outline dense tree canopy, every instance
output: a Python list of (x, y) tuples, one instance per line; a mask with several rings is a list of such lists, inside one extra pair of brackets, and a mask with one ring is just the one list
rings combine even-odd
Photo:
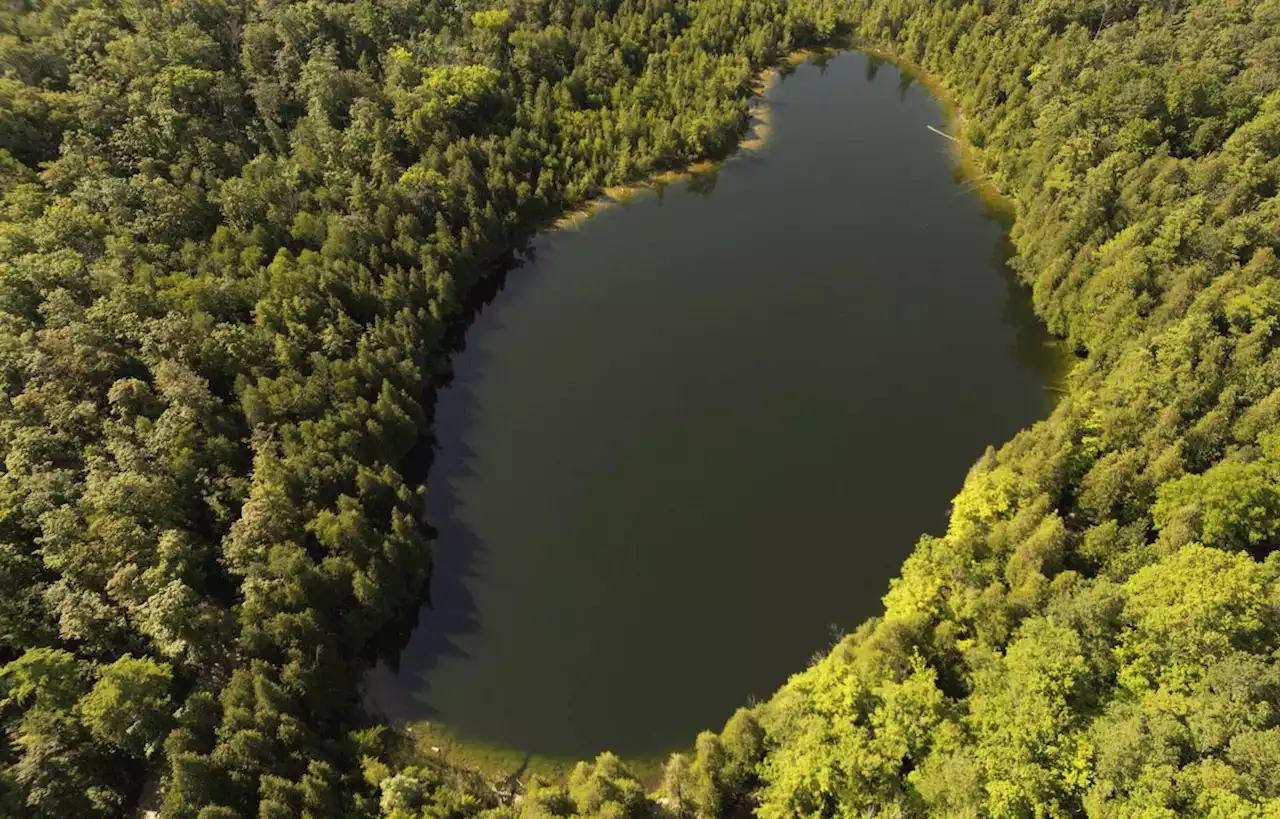
[(946, 534), (923, 538), (884, 600), (886, 610), (755, 711), (767, 734), (755, 797), (759, 816), (1222, 817), (1280, 816), (1280, 477), (1280, 351), (1277, 347), (1280, 225), (1280, 4), (1270, 0), (1136, 0), (1132, 2), (856, 0), (841, 10), (859, 38), (922, 66), (951, 90), (962, 116), (958, 127), (980, 167), (1012, 200), (1017, 271), (1032, 290), (1038, 314), (1084, 356), (1053, 416), (978, 460), (956, 500)]
[[(516, 0), (500, 5), (382, 0), (284, 2), (28, 0), (0, 12), (0, 641), (0, 814), (38, 818), (129, 815), (147, 778), (157, 778), (166, 819), (375, 817), (726, 816), (752, 807), (759, 816), (1280, 817), (1280, 113), (1280, 0)], [(394, 761), (385, 731), (355, 731), (355, 679), (377, 638), (420, 593), (430, 565), (419, 490), (401, 462), (427, 428), (432, 389), (447, 372), (446, 347), (479, 289), (547, 218), (609, 186), (727, 150), (741, 133), (754, 77), (783, 53), (843, 31), (929, 71), (954, 95), (976, 164), (1013, 203), (1015, 264), (1044, 320), (1083, 355), (1053, 416), (979, 459), (956, 499), (947, 532), (923, 538), (885, 598), (885, 610), (774, 695), (670, 760), (659, 793), (648, 796), (615, 756), (580, 764), (565, 784), (534, 781), (513, 801), (464, 770)]]
[(520, 0), (496, 7), (445, 1), (292, 2), (29, 0), (0, 12), (0, 504), (0, 769), (0, 815), (60, 818), (130, 813), (149, 774), (158, 774), (166, 818), (329, 816), (405, 811), (431, 787), (406, 770), (378, 793), (359, 779), (359, 747), (344, 736), (356, 713), (356, 680), (376, 637), (419, 599), (430, 563), (419, 488), (401, 472), (404, 456), (425, 433), (432, 388), (447, 371), (447, 337), (465, 319), (475, 286), (494, 276), (542, 223), (601, 189), (729, 149), (745, 127), (749, 93), (761, 68), (815, 36), (810, 17), (778, 0), (691, 2), (684, 0)]

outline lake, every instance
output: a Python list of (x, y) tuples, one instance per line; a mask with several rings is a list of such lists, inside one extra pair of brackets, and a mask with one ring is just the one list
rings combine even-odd
[(737, 706), (767, 696), (843, 630), (881, 612), (880, 599), (921, 533), (944, 531), (950, 501), (981, 452), (1049, 413), (1061, 359), (1007, 270), (1005, 228), (955, 170), (950, 142), (926, 126), (945, 127), (939, 104), (897, 69), (858, 52), (800, 67), (768, 91), (773, 129), (762, 151), (596, 214), (578, 229), (546, 234), (472, 326), (436, 408), (436, 454), (428, 484), (428, 518), (438, 531), (429, 601), (396, 662), (375, 667), (365, 682), (368, 707), (394, 720), (433, 720), (465, 739), (549, 756), (588, 757), (603, 749), (641, 758), (689, 745), (700, 728), (718, 729)]

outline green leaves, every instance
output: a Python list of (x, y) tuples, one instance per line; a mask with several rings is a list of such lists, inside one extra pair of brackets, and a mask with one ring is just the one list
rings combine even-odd
[[(42, 819), (124, 814), (148, 764), (162, 770), (166, 819), (368, 815), (380, 808), (387, 819), (479, 815), (495, 798), (428, 767), (392, 771), (366, 749), (336, 751), (350, 712), (357, 656), (423, 586), (430, 554), (401, 462), (426, 427), (422, 404), (473, 286), (548, 216), (599, 189), (729, 147), (745, 121), (742, 103), (764, 63), (843, 27), (915, 58), (959, 92), (984, 171), (1015, 199), (1017, 266), (1048, 322), (1088, 355), (1054, 417), (981, 458), (956, 499), (946, 535), (923, 539), (885, 599), (886, 614), (787, 684), (769, 704), (740, 714), (666, 769), (664, 809), (705, 818), (744, 809), (754, 788), (761, 816), (1252, 816), (1280, 809), (1277, 559), (1280, 535), (1275, 262), (1280, 126), (1277, 3), (1039, 0), (1035, 3), (707, 0), (694, 4), (556, 4), (487, 9), (435, 3), (43, 3), (6, 14), (0, 53), (0, 591), (4, 748), (0, 811)], [(512, 815), (646, 816), (653, 804), (616, 757), (578, 767), (566, 788), (535, 785)], [(360, 783), (355, 756), (367, 756), (371, 782)]]
[(91, 667), (67, 651), (42, 647), (26, 651), (22, 656), (0, 668), (0, 680), (4, 686), (4, 704), (30, 709), (55, 711), (70, 710), (87, 689), (91, 678)]
[(943, 715), (943, 698), (936, 685), (936, 673), (917, 656), (909, 659), (909, 672), (900, 679), (864, 680), (851, 661), (877, 652), (872, 646), (851, 649), (843, 645), (827, 658), (791, 681), (763, 710), (760, 718), (767, 731), (768, 751), (760, 768), (762, 783), (757, 814), (765, 819), (789, 817), (857, 816), (882, 809), (904, 809), (909, 803), (902, 775), (905, 761), (925, 750), (933, 742), (933, 732)]
[(1226, 550), (1251, 549), (1264, 554), (1280, 542), (1280, 466), (1267, 457), (1251, 461), (1225, 460), (1199, 475), (1187, 475), (1159, 487), (1152, 513), (1155, 528), (1161, 532), (1164, 540), (1172, 545), (1194, 541)]
[[(1037, 2), (1005, 7), (865, 0), (846, 12), (859, 36), (919, 62), (959, 94), (968, 133), (982, 136), (975, 159), (1013, 200), (1016, 268), (1033, 290), (1040, 315), (1088, 358), (1076, 368), (1054, 416), (980, 458), (957, 496), (945, 537), (923, 537), (884, 599), (886, 612), (786, 686), (758, 712), (767, 730), (760, 816), (903, 816), (1106, 817), (1261, 816), (1280, 810), (1272, 755), (1261, 748), (1280, 724), (1277, 493), (1275, 327), (1274, 109), (1272, 71), (1241, 67), (1276, 47), (1276, 3), (1239, 8), (1227, 3)], [(933, 686), (902, 683), (911, 649), (933, 674)], [(914, 690), (904, 716), (892, 716), (891, 680)]]
[(1120, 683), (1137, 687), (1170, 687), (1176, 691), (1194, 683), (1210, 661), (1224, 657), (1234, 649), (1260, 648), (1280, 638), (1280, 607), (1271, 596), (1280, 574), (1274, 560), (1265, 566), (1240, 553), (1229, 553), (1194, 544), (1184, 547), (1167, 559), (1138, 571), (1126, 584), (1125, 619), (1131, 624), (1117, 648), (1121, 659)]
[(85, 723), (95, 737), (135, 757), (144, 758), (152, 756), (160, 747), (172, 723), (171, 691), (173, 682), (171, 668), (148, 659), (126, 656), (102, 668), (100, 678), (80, 703)]

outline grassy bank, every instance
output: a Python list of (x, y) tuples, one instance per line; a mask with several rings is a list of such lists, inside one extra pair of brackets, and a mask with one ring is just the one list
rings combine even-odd
[[(464, 738), (445, 725), (428, 721), (411, 722), (398, 734), (393, 758), (399, 767), (435, 763), (478, 773), (495, 786), (519, 789), (533, 776), (558, 784), (564, 784), (578, 761), (574, 758), (549, 756)], [(660, 783), (663, 767), (669, 754), (659, 756), (622, 758), (625, 766), (647, 790), (655, 790)]]

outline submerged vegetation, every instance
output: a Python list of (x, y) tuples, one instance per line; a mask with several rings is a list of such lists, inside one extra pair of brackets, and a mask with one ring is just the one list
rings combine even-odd
[[(750, 807), (760, 816), (1280, 816), (1280, 210), (1280, 0), (953, 0), (514, 2), (497, 9), (440, 2), (265, 3), (67, 1), (10, 6), (0, 39), (0, 365), (6, 388), (0, 400), (0, 716), (9, 741), (0, 751), (0, 814), (36, 818), (128, 815), (150, 777), (159, 778), (163, 817), (210, 819), (298, 817), (725, 816)], [(537, 228), (600, 190), (728, 150), (744, 129), (751, 86), (761, 68), (841, 30), (924, 68), (953, 93), (978, 166), (1014, 204), (1015, 264), (1045, 322), (1083, 355), (1053, 416), (980, 458), (955, 501), (946, 534), (922, 539), (874, 619), (775, 694), (671, 759), (653, 796), (611, 755), (578, 766), (563, 785), (531, 780), (518, 796), (456, 767), (404, 759), (386, 730), (360, 727), (355, 681), (381, 634), (423, 589), (430, 547), (416, 520), (421, 501), (401, 462), (427, 425), (430, 390), (446, 373), (445, 342), (476, 288)]]

